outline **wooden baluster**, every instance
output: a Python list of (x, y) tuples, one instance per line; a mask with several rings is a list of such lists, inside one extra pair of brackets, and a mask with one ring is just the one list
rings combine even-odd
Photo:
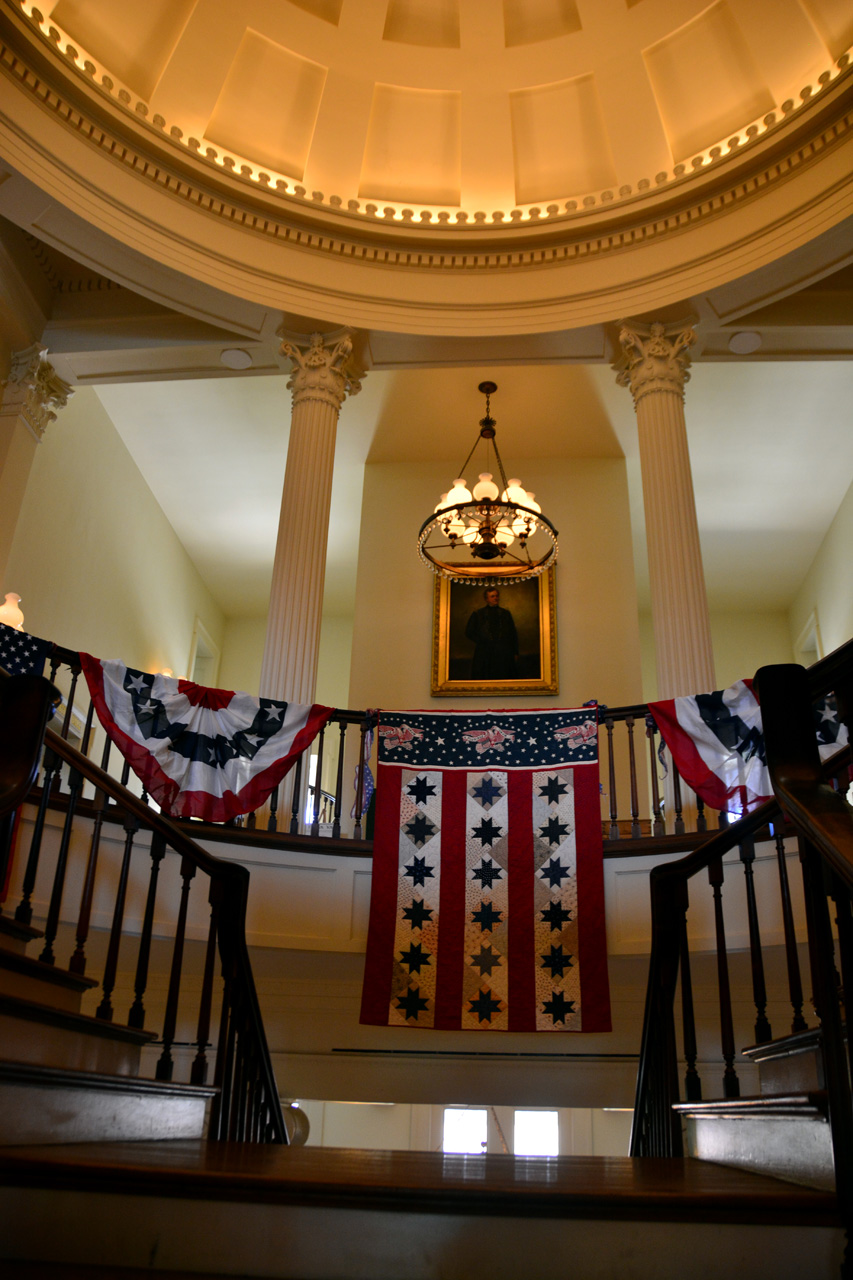
[(646, 727), (646, 734), (649, 741), (651, 779), (652, 785), (652, 835), (661, 836), (665, 834), (665, 826), (662, 814), (662, 809), (657, 770), (658, 763), (655, 742), (657, 727), (652, 716), (647, 716), (645, 721)]
[(773, 824), (770, 829), (774, 832), (778, 866), (789, 992), (793, 1013), (791, 1029), (792, 1033), (807, 1030), (807, 1024), (801, 1011), (804, 1001), (791, 899), (784, 844), (784, 836)]
[(748, 838), (739, 844), (739, 854), (744, 870), (748, 917), (753, 995), (756, 1010), (755, 1033), (756, 1043), (766, 1043), (772, 1039), (772, 1030), (766, 1015), (767, 995), (753, 872), (755, 857), (755, 847), (753, 838)]
[(800, 836), (798, 843), (803, 875), (805, 913), (808, 929), (814, 1006), (820, 1023), (822, 1057), (833, 1153), (835, 1190), (841, 1213), (849, 1215), (853, 1194), (853, 1120), (848, 1059), (844, 1046), (845, 1029), (842, 1023), (834, 945), (827, 898), (827, 869), (815, 847)]
[(702, 833), (707, 832), (707, 820), (705, 814), (705, 809), (704, 800), (697, 794), (695, 797), (697, 814), (696, 827), (697, 832)]
[(608, 756), (608, 777), (610, 822), (608, 839), (619, 839), (618, 814), (613, 736), (614, 722), (612, 718), (606, 716), (604, 724), (607, 734)]
[(130, 763), (125, 759), (122, 768), (120, 778), (121, 785), (125, 787), (127, 786), (130, 774)]
[(355, 816), (354, 839), (363, 839), (362, 812), (364, 792), (364, 771), (366, 766), (365, 753), (365, 743), (369, 725), (366, 719), (361, 722), (360, 731), (359, 753), (357, 770), (356, 791)]
[(45, 822), (54, 777), (58, 772), (62, 761), (49, 747), (44, 750), (42, 781), (42, 790), (36, 815), (22, 887), (22, 898), (15, 912), (15, 918), (18, 922), (29, 925), (32, 919), (32, 895), (34, 891), (39, 862)]
[[(66, 704), (62, 727), (60, 731), (60, 736), (67, 741), (72, 714), (78, 679), (82, 669), (80, 665), (78, 664), (70, 667), (72, 677), (71, 684)], [(89, 724), (91, 724), (91, 713), (90, 711)]]
[[(833, 873), (831, 880), (831, 891), (836, 910), (836, 921), (838, 933), (838, 948), (841, 967), (841, 991), (844, 1004), (843, 1013), (845, 1026), (849, 1028), (851, 1023), (853, 1000), (853, 915), (851, 915), (851, 898), (850, 891), (839, 877)], [(846, 1035), (847, 1047), (851, 1079), (853, 1079), (853, 1036)]]
[(639, 818), (639, 805), (635, 748), (633, 734), (634, 720), (633, 716), (627, 716), (625, 722), (628, 734), (630, 777), (631, 809), (632, 818), (631, 831), (631, 838), (639, 838), (641, 834)]
[(274, 832), (277, 830), (277, 811), (279, 799), (280, 786), (276, 786), (270, 796), (269, 816), (267, 823), (267, 830)]
[(708, 866), (709, 882), (713, 889), (721, 1031), (721, 1044), (724, 1063), (723, 1085), (725, 1098), (738, 1097), (740, 1093), (739, 1081), (734, 1066), (735, 1046), (729, 974), (722, 903), (723, 868), (722, 857), (716, 857)]
[[(213, 1084), (217, 1091), (211, 1104), (209, 1127), (209, 1136), (211, 1140), (220, 1140), (224, 1135), (227, 1109), (226, 1102), (225, 1082), (227, 1073), (226, 1059), (233, 993), (233, 981), (230, 961), (227, 969), (224, 963), (221, 974), (223, 983), (221, 1002)], [(224, 891), (222, 883), (216, 879), (210, 883), (209, 896), (212, 912), (215, 908), (219, 920)]]
[(341, 821), (343, 798), (343, 775), (345, 751), (345, 743), (346, 723), (342, 720), (339, 727), (338, 759), (336, 777), (333, 828), (332, 835), (334, 839), (339, 839), (341, 835)]
[(215, 1131), (212, 1136), (221, 1140), (226, 1140), (230, 1129), (233, 1100), (234, 1045), (235, 1039), (234, 1020), (235, 1016), (234, 1001), (236, 982), (226, 978), (224, 992), (214, 1082), (214, 1086), (220, 1090), (217, 1099), (216, 1124)]
[(313, 803), (313, 814), (310, 835), (319, 836), (319, 820), (322, 790), (322, 772), (324, 745), (325, 725), (322, 725), (318, 740), (318, 751), (315, 776)]
[(134, 987), (135, 998), (128, 1015), (128, 1026), (140, 1029), (144, 1028), (145, 1012), (143, 1002), (147, 984), (156, 895), (160, 866), (166, 851), (166, 838), (158, 832), (152, 832), (150, 854), (152, 863), (139, 947)]
[(195, 874), (196, 867), (186, 856), (181, 859), (181, 874), (182, 884), (178, 916), (176, 927), (166, 1008), (164, 1019), (163, 1040), (164, 1046), (156, 1067), (155, 1078), (162, 1081), (171, 1081), (173, 1071), (173, 1061), (171, 1051), (175, 1036), (179, 998), (190, 884)]
[(58, 930), (66, 874), (68, 854), (76, 808), (83, 784), (82, 774), (75, 768), (71, 768), (69, 775), (69, 787), (67, 807), (59, 848), (44, 936), (44, 947), (38, 959), (43, 963), (52, 965), (56, 962), (53, 947)]
[(293, 775), (293, 784), (290, 826), (290, 834), (298, 834), (300, 817), (299, 812), (302, 778), (303, 761), (305, 753), (304, 752), (297, 757), (297, 759)]
[(111, 998), (115, 985), (129, 871), (134, 840), (140, 822), (129, 814), (125, 814), (124, 827), (126, 835), (118, 887), (117, 891), (104, 976), (102, 984), (103, 992), (102, 1000), (96, 1012), (96, 1018), (112, 1022), (113, 1010)]
[(218, 917), (218, 895), (212, 895), (210, 925), (206, 954), (197, 1030), (197, 1054), (192, 1064), (190, 1080), (192, 1084), (202, 1085), (207, 1082), (208, 1065), (206, 1052), (209, 1038), (216, 953), (216, 940)]
[(247, 816), (246, 821), (246, 829), (253, 832), (256, 828), (257, 819), (255, 811), (251, 811)]
[(701, 1079), (696, 1068), (698, 1052), (696, 1035), (686, 916), (681, 923), (680, 966), (684, 1052), (686, 1068), (685, 1075), (685, 1097), (687, 1101), (700, 1101), (702, 1097)]
[[(96, 871), (107, 798), (104, 792), (96, 789), (93, 803), (95, 811), (89, 854), (81, 897), (76, 934), (76, 947), (69, 963), (69, 970), (81, 975), (85, 973), (86, 964), (85, 947), (89, 932)], [(109, 760), (111, 741), (106, 737), (99, 767), (106, 771)]]

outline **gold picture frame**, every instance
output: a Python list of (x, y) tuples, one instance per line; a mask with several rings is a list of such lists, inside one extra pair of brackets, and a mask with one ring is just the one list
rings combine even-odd
[(487, 611), (493, 603), (485, 600), (486, 588), (439, 578), (435, 579), (431, 692), (433, 696), (480, 696), (498, 698), (539, 694), (558, 694), (556, 628), (555, 579), (553, 567), (537, 577), (512, 585), (498, 585), (499, 596), (495, 606), (512, 618), (495, 618), (491, 626)]

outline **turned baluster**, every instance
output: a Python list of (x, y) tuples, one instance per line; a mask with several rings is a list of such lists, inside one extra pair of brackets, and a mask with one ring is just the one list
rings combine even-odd
[[(85, 973), (86, 964), (85, 947), (89, 932), (94, 889), (94, 885), (107, 798), (103, 791), (96, 790), (93, 803), (95, 811), (89, 854), (81, 897), (76, 934), (76, 947), (69, 963), (69, 970), (81, 975)], [(106, 771), (109, 760), (111, 741), (106, 737), (100, 764), (101, 769)]]
[(695, 797), (697, 814), (696, 823), (696, 832), (703, 833), (707, 832), (707, 820), (705, 814), (705, 806), (703, 798), (697, 794)]
[(96, 1012), (96, 1017), (111, 1022), (113, 1015), (113, 1008), (111, 1000), (116, 978), (130, 864), (134, 840), (140, 824), (136, 818), (126, 812), (123, 825), (126, 835), (109, 943), (104, 976), (102, 984), (103, 994), (101, 1002)]
[(607, 735), (608, 755), (608, 777), (610, 822), (608, 839), (619, 839), (618, 814), (618, 806), (616, 790), (615, 762), (613, 737), (614, 721), (608, 716), (605, 720), (605, 727)]
[[(833, 873), (831, 881), (831, 891), (836, 910), (836, 921), (838, 933), (838, 947), (841, 966), (841, 991), (843, 1002), (843, 1014), (845, 1027), (851, 1027), (851, 1003), (853, 1003), (853, 915), (851, 915), (851, 896), (850, 891), (841, 879)], [(853, 1036), (846, 1036), (851, 1078), (853, 1080)]]
[(230, 1117), (230, 1091), (232, 1074), (230, 1052), (233, 1045), (232, 1025), (233, 1017), (233, 997), (234, 983), (232, 977), (223, 970), (223, 991), (213, 1085), (218, 1090), (211, 1107), (210, 1139), (223, 1140), (227, 1134)]
[(792, 1033), (807, 1030), (807, 1024), (801, 1011), (804, 1001), (787, 867), (783, 835), (773, 824), (771, 828), (775, 837), (779, 878), (789, 993), (793, 1014), (791, 1029)]
[(166, 851), (166, 841), (164, 835), (152, 831), (150, 853), (152, 863), (141, 934), (134, 987), (135, 997), (128, 1015), (128, 1026), (140, 1029), (144, 1028), (145, 1013), (143, 1000), (147, 987), (147, 983), (153, 927), (156, 893), (161, 863)]
[[(72, 767), (69, 773), (69, 785), (67, 809), (62, 831), (44, 937), (44, 947), (39, 957), (40, 961), (51, 965), (55, 963), (53, 946), (58, 931), (67, 866), (68, 853), (77, 803), (83, 786), (83, 776), (77, 769)], [(91, 717), (93, 708), (90, 706), (83, 743), (88, 743), (88, 734), (91, 728)]]
[(343, 797), (343, 775), (345, 751), (345, 743), (346, 723), (342, 721), (339, 726), (338, 758), (336, 775), (335, 796), (335, 804), (332, 837), (339, 840), (341, 833), (341, 820)]
[(367, 763), (365, 756), (366, 739), (369, 727), (369, 723), (365, 718), (360, 725), (360, 737), (356, 784), (355, 820), (354, 839), (363, 839), (362, 815), (364, 792), (364, 774)]
[(313, 814), (310, 835), (319, 836), (319, 820), (322, 790), (322, 771), (324, 746), (325, 724), (320, 731), (318, 742), (313, 801)]
[(708, 869), (709, 881), (713, 890), (721, 1032), (721, 1044), (724, 1063), (723, 1086), (725, 1098), (738, 1097), (740, 1093), (739, 1080), (734, 1066), (735, 1046), (729, 973), (722, 902), (723, 868), (722, 857), (717, 857), (710, 862)]
[(665, 834), (665, 826), (662, 814), (662, 809), (657, 770), (658, 763), (655, 742), (657, 727), (652, 716), (647, 716), (645, 721), (646, 727), (646, 733), (649, 743), (651, 780), (652, 784), (652, 835), (661, 836)]
[(739, 843), (739, 854), (744, 870), (748, 917), (753, 994), (756, 1011), (755, 1032), (756, 1043), (766, 1043), (772, 1039), (772, 1030), (766, 1015), (767, 996), (754, 881), (755, 846), (752, 837)]
[(173, 1070), (172, 1048), (176, 1031), (187, 914), (190, 883), (195, 874), (196, 868), (189, 858), (183, 857), (181, 861), (181, 874), (182, 884), (178, 916), (175, 933), (166, 1009), (164, 1018), (163, 1041), (164, 1046), (156, 1067), (155, 1078), (162, 1081), (171, 1081)]
[(701, 1079), (696, 1067), (698, 1053), (695, 1024), (695, 1019), (686, 917), (681, 921), (680, 960), (680, 972), (684, 1052), (686, 1068), (685, 1075), (685, 1097), (687, 1101), (699, 1101), (702, 1097)]
[(289, 830), (291, 834), (299, 834), (299, 811), (302, 782), (303, 761), (305, 753), (304, 752), (297, 757), (295, 768), (293, 772), (291, 814)]
[(269, 814), (267, 824), (267, 830), (274, 832), (277, 830), (277, 811), (279, 800), (279, 795), (280, 787), (276, 786), (270, 795), (269, 802)]
[(39, 862), (47, 809), (54, 778), (61, 766), (61, 760), (49, 746), (44, 750), (42, 781), (42, 790), (36, 815), (22, 887), (22, 898), (15, 912), (15, 920), (28, 926), (31, 922), (33, 913), (32, 902)]
[(210, 925), (206, 952), (196, 1040), (197, 1052), (191, 1068), (190, 1080), (192, 1084), (202, 1085), (206, 1083), (208, 1070), (207, 1049), (210, 1027), (216, 952), (216, 940), (218, 913), (218, 895), (212, 895)]
[(628, 734), (630, 777), (631, 809), (632, 818), (631, 829), (631, 838), (639, 838), (641, 834), (639, 818), (639, 805), (635, 749), (633, 733), (634, 716), (627, 716), (625, 722)]

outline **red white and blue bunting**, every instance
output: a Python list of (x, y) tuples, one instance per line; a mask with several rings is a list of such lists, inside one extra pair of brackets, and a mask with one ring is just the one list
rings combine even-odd
[(103, 661), (81, 652), (80, 659), (95, 708), (102, 725), (155, 802), (170, 815), (222, 822), (260, 807), (331, 716), (334, 708), (253, 698), (246, 693), (207, 688), (188, 681), (134, 670), (117, 661)]

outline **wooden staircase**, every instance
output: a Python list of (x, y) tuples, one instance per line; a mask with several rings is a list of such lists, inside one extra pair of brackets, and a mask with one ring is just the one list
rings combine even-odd
[(760, 1096), (675, 1104), (675, 1109), (685, 1122), (687, 1151), (692, 1157), (769, 1175), (802, 1185), (832, 1191), (835, 1186), (835, 1171), (819, 1029), (815, 1028), (745, 1049), (742, 1054), (759, 1068)]
[(207, 1113), (215, 1088), (139, 1079), (141, 1049), (155, 1040), (155, 1033), (109, 1022), (81, 1012), (81, 997), (97, 985), (97, 981), (42, 962), (26, 954), (26, 945), (36, 943), (42, 932), (0, 915), (0, 1145), (200, 1138), (204, 1135)]

